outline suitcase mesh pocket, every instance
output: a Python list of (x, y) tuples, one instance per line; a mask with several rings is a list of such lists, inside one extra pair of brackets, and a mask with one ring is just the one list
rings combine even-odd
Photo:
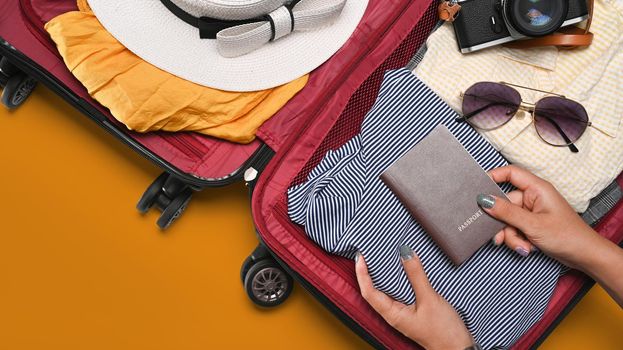
[(294, 179), (290, 185), (300, 184), (305, 181), (309, 173), (322, 159), (325, 153), (329, 150), (336, 149), (360, 132), (361, 124), (365, 115), (370, 109), (374, 103), (381, 84), (384, 72), (388, 70), (400, 68), (406, 66), (411, 59), (425, 42), (437, 22), (437, 2), (433, 1), (429, 6), (416, 26), (396, 49), (364, 82), (353, 94), (350, 98), (347, 105), (330, 131), (312, 156)]

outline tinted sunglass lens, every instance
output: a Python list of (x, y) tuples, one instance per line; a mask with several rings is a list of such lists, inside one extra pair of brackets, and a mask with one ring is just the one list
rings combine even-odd
[(517, 111), (521, 102), (521, 98), (518, 92), (514, 89), (510, 87), (499, 83), (487, 82), (481, 82), (473, 85), (464, 93), (462, 107), (464, 117), (467, 117), (466, 121), (478, 128), (488, 130), (496, 128), (504, 124), (510, 120)]
[(588, 125), (588, 116), (586, 111), (582, 105), (575, 101), (559, 97), (545, 97), (537, 102), (534, 112), (534, 118), (536, 130), (542, 139), (551, 144), (561, 146), (567, 145), (576, 141), (582, 136)]

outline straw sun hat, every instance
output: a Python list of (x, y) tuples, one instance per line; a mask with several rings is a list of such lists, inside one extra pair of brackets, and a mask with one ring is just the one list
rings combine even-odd
[(156, 67), (197, 84), (223, 90), (236, 91), (252, 91), (270, 88), (284, 84), (312, 71), (332, 56), (347, 40), (354, 31), (364, 14), (369, 0), (131, 0), (88, 0), (90, 6), (101, 23), (113, 36), (131, 51)]

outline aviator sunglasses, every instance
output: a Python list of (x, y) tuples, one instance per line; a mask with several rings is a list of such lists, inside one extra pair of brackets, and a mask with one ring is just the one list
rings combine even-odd
[[(463, 116), (458, 118), (457, 121), (465, 121), (475, 128), (483, 130), (490, 130), (495, 129), (509, 122), (518, 111), (522, 110), (530, 113), (538, 136), (545, 142), (553, 146), (569, 147), (572, 152), (577, 153), (578, 149), (574, 144), (583, 134), (591, 124), (585, 109), (580, 103), (566, 98), (562, 95), (504, 82), (497, 83), (493, 82), (480, 82), (471, 86), (461, 95), (463, 99), (462, 106)], [(514, 87), (541, 92), (554, 96), (546, 96), (533, 104), (522, 101), (520, 94)]]

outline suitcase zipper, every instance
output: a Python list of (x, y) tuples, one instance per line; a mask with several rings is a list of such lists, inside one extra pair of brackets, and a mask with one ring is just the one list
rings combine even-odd
[[(202, 150), (195, 146), (188, 140), (184, 136), (176, 134), (172, 134), (166, 138), (162, 138), (165, 140), (177, 149), (181, 151), (188, 156), (192, 158), (196, 158), (201, 159), (207, 155), (207, 149)], [(186, 134), (189, 137), (193, 137), (192, 135)]]

